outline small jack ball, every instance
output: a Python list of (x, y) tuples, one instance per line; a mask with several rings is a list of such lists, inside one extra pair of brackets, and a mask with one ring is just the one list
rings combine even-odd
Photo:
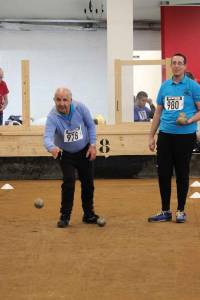
[(41, 198), (37, 198), (36, 200), (35, 198), (34, 205), (35, 207), (39, 209), (42, 208), (43, 208), (44, 204), (44, 202)]
[(97, 219), (97, 225), (100, 227), (102, 227), (106, 225), (106, 220), (102, 217), (101, 217)]

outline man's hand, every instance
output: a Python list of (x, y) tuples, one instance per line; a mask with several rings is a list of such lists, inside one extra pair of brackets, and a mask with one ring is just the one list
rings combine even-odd
[(187, 123), (185, 124), (192, 124), (194, 121), (192, 117), (188, 119), (187, 118)]
[(148, 104), (151, 105), (153, 104), (153, 100), (150, 98), (148, 98), (147, 101)]
[(55, 147), (51, 149), (50, 152), (52, 155), (55, 160), (58, 156), (58, 155), (61, 151), (62, 150), (58, 147)]
[(90, 161), (95, 160), (96, 156), (96, 146), (94, 145), (90, 145), (86, 154), (86, 158), (89, 158)]
[(153, 151), (155, 150), (155, 141), (154, 137), (149, 137), (149, 147), (150, 151), (154, 152)]

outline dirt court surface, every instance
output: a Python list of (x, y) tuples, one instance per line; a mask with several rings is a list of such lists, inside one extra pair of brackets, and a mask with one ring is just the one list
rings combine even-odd
[[(160, 207), (157, 180), (139, 180), (95, 180), (95, 186), (96, 212), (104, 216), (107, 221), (107, 225), (101, 228), (96, 225), (88, 225), (81, 223), (82, 214), (80, 198), (80, 186), (77, 181), (76, 188), (75, 203), (70, 227), (63, 229), (56, 228), (59, 212), (60, 181), (8, 181), (15, 189), (11, 191), (0, 190), (0, 299), (5, 300), (96, 300), (177, 300), (200, 300), (200, 199), (188, 199), (187, 209), (188, 221), (184, 224), (178, 224), (171, 222), (155, 224), (147, 222), (147, 217), (156, 212)], [(36, 197), (42, 198), (45, 203), (44, 209), (36, 209), (33, 204)], [(172, 202), (172, 210), (176, 210), (176, 195), (173, 181)], [(6, 182), (0, 181), (1, 187)]]

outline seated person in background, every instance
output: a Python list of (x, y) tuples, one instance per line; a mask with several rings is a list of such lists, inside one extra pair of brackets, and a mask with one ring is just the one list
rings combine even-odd
[[(148, 98), (148, 94), (146, 92), (142, 91), (140, 91), (137, 95), (135, 100), (134, 107), (134, 121), (137, 122), (148, 122), (153, 118), (155, 110), (155, 107), (153, 103), (152, 99)], [(150, 109), (145, 105), (148, 103), (150, 107)]]

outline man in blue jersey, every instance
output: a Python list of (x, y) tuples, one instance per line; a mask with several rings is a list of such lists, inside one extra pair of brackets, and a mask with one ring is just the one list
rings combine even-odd
[[(155, 139), (154, 137), (159, 127), (157, 143), (157, 155), (158, 175), (160, 192), (162, 205), (161, 212), (148, 218), (148, 222), (153, 222), (172, 221), (172, 212), (170, 211), (171, 181), (173, 173), (173, 169), (175, 168), (178, 204), (176, 214), (176, 223), (184, 223), (186, 219), (186, 214), (184, 210), (189, 186), (189, 167), (193, 148), (195, 143), (196, 137), (197, 121), (200, 120), (200, 85), (185, 75), (186, 67), (186, 58), (182, 53), (177, 53), (172, 56), (171, 61), (172, 79), (166, 81), (162, 84), (157, 97), (157, 106), (152, 123), (149, 138), (149, 149), (154, 152), (155, 146)], [(184, 113), (186, 117), (185, 120), (181, 117), (181, 123), (179, 115)]]
[(63, 175), (63, 182), (61, 188), (62, 192), (61, 197), (60, 219), (56, 225), (61, 228), (68, 227), (73, 205), (75, 186), (75, 168), (78, 172), (79, 178), (81, 182), (81, 190), (82, 206), (84, 214), (83, 217), (83, 222), (96, 224), (99, 216), (95, 214), (93, 203), (94, 186), (93, 179), (93, 161), (96, 157), (96, 135), (94, 122), (87, 107), (82, 103), (72, 100), (72, 95), (70, 90), (66, 88), (57, 88), (54, 98), (55, 106), (50, 112), (47, 117), (44, 136), (44, 144), (46, 148), (52, 155), (55, 159), (59, 159)]

